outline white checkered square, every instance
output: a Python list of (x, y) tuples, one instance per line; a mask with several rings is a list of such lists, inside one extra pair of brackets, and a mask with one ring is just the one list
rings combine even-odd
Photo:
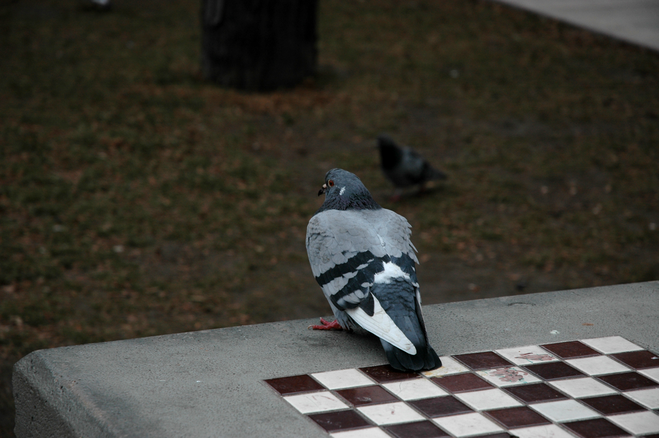
[(391, 438), (391, 436), (378, 427), (370, 427), (368, 428), (360, 429), (348, 431), (336, 432), (329, 434), (333, 438)]
[(437, 424), (454, 436), (460, 438), (464, 436), (481, 434), (502, 431), (503, 429), (479, 413), (469, 413), (471, 414), (466, 414), (435, 418), (432, 420)]
[(503, 368), (499, 368), (488, 370), (478, 371), (477, 374), (496, 386), (501, 387), (531, 383), (541, 381), (539, 379), (527, 371), (519, 367), (507, 367)]
[(448, 393), (428, 379), (423, 378), (417, 379), (407, 380), (383, 384), (382, 386), (403, 400), (413, 400), (447, 395)]
[(580, 378), (551, 381), (547, 382), (551, 385), (571, 396), (576, 398), (616, 394), (617, 391), (606, 385), (590, 377)]
[(659, 387), (654, 388), (625, 392), (625, 395), (633, 400), (650, 409), (659, 409)]
[(304, 414), (313, 413), (324, 412), (341, 409), (348, 409), (347, 405), (341, 401), (333, 394), (327, 391), (323, 391), (317, 392), (289, 396), (285, 396), (284, 399), (299, 411)]
[(372, 385), (375, 384), (371, 379), (357, 369), (346, 369), (342, 370), (315, 373), (310, 375), (313, 377), (328, 389), (341, 389)]
[(521, 438), (575, 438), (571, 434), (567, 432), (558, 426), (553, 424), (548, 425), (544, 425), (524, 428), (514, 429), (514, 436)]
[(404, 402), (396, 402), (394, 403), (390, 403), (367, 406), (356, 408), (362, 413), (371, 420), (378, 425), (385, 425), (416, 421), (424, 420), (425, 418), (418, 413)]
[(609, 337), (597, 338), (581, 340), (581, 342), (605, 354), (611, 354), (632, 351), (642, 350), (643, 348), (619, 336), (613, 336)]
[(600, 414), (581, 404), (575, 400), (566, 400), (560, 401), (532, 404), (528, 406), (551, 420), (558, 422), (574, 421), (600, 417)]
[(637, 371), (655, 381), (659, 382), (659, 367), (657, 368), (653, 368), (642, 370)]
[(428, 377), (434, 377), (443, 376), (461, 373), (471, 371), (454, 359), (448, 356), (444, 356), (440, 358), (442, 363), (442, 367), (432, 370), (423, 372), (422, 374)]
[(589, 375), (599, 375), (630, 371), (630, 368), (606, 356), (596, 356), (594, 357), (590, 357), (566, 360), (565, 362), (573, 366), (583, 372)]
[(659, 433), (659, 415), (651, 411), (647, 411), (645, 412), (633, 413), (618, 415), (614, 415), (607, 417), (612, 422), (636, 435), (655, 433)]
[(485, 390), (468, 392), (454, 395), (456, 397), (476, 410), (486, 410), (511, 407), (522, 406), (522, 404), (501, 390), (499, 389), (491, 389)]
[(496, 350), (497, 353), (517, 365), (524, 365), (554, 361), (558, 360), (553, 354), (536, 345)]

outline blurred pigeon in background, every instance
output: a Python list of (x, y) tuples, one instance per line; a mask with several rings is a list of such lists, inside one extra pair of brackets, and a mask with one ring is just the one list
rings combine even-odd
[(391, 367), (401, 371), (414, 371), (434, 369), (441, 366), (440, 359), (429, 344), (422, 315), (421, 300), (415, 267), (418, 262), (413, 245), (410, 240), (411, 227), (405, 218), (390, 210), (380, 207), (357, 176), (343, 169), (332, 169), (325, 175), (325, 182), (318, 194), (325, 194), (325, 201), (310, 221), (307, 229), (306, 246), (313, 274), (321, 287), (336, 317), (335, 321), (329, 322), (321, 318), (321, 325), (311, 327), (315, 329), (344, 329), (349, 331), (363, 329), (379, 337)]
[(400, 198), (401, 190), (408, 187), (418, 185), (421, 192), (425, 189), (426, 182), (434, 180), (443, 180), (447, 178), (446, 174), (434, 168), (421, 156), (415, 151), (408, 147), (401, 147), (396, 144), (392, 138), (385, 134), (380, 134), (377, 139), (377, 143), (380, 154), (382, 170), (388, 180), (392, 182), (396, 189), (394, 197), (396, 199)]
[(91, 6), (100, 11), (108, 11), (110, 10), (112, 5), (110, 0), (90, 0), (90, 2)]

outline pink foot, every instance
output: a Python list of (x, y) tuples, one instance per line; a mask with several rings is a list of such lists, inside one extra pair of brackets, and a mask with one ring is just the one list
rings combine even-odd
[(331, 322), (328, 321), (323, 318), (320, 318), (321, 325), (313, 325), (309, 326), (310, 329), (317, 330), (341, 330), (343, 329), (339, 323), (335, 320)]

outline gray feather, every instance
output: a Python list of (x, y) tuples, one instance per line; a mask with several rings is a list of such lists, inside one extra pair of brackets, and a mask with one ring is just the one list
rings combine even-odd
[[(414, 247), (410, 241), (411, 227), (405, 218), (390, 210), (382, 209), (378, 210), (345, 211), (329, 210), (316, 214), (310, 221), (307, 228), (307, 251), (313, 274), (318, 277), (335, 267), (346, 263), (358, 254), (369, 252), (376, 258), (382, 258), (386, 256), (400, 257), (404, 254), (410, 257), (414, 262), (418, 263)], [(329, 284), (322, 290), (328, 298), (347, 284), (347, 280)]]

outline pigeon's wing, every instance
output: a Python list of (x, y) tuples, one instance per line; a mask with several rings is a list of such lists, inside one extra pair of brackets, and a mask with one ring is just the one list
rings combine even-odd
[[(415, 248), (411, 241), (411, 226), (405, 218), (392, 211), (383, 209), (376, 212), (368, 212), (377, 234), (382, 238), (387, 250), (390, 262), (385, 264), (385, 270), (377, 274), (371, 291), (383, 309), (414, 347), (406, 349), (398, 347), (402, 352), (383, 344), (390, 363), (397, 369), (408, 369), (415, 370), (436, 368), (441, 362), (437, 355), (428, 343), (421, 305), (421, 298), (416, 273), (416, 265), (418, 261)], [(357, 320), (352, 309), (349, 315)]]
[(383, 240), (387, 253), (391, 260), (413, 279), (416, 284), (416, 279), (415, 264), (419, 263), (416, 254), (416, 249), (411, 241), (411, 226), (407, 220), (402, 216), (390, 210), (383, 209), (376, 212), (380, 214), (374, 215), (375, 212), (369, 212), (365, 214), (373, 215), (372, 223), (377, 233)]
[(400, 257), (402, 253), (410, 256), (414, 261), (418, 263), (415, 253), (416, 249), (411, 241), (411, 226), (407, 220), (402, 216), (388, 209), (373, 210), (364, 213), (372, 217), (369, 218), (375, 229), (377, 234), (382, 237), (387, 250), (387, 254), (394, 257)]
[(387, 242), (395, 242), (389, 235), (380, 236), (369, 214), (389, 211), (384, 210), (352, 212), (348, 211), (328, 210), (317, 214), (311, 219), (307, 228), (306, 246), (313, 274), (330, 303), (341, 311), (345, 311), (363, 328), (404, 351), (414, 354), (414, 347), (383, 309), (378, 300), (370, 291), (375, 279), (375, 275), (385, 270), (385, 265), (391, 263), (387, 250), (388, 246)]
[(387, 256), (384, 246), (372, 226), (358, 213), (349, 211), (327, 210), (312, 217), (307, 228), (306, 246), (313, 274), (329, 300), (341, 310), (359, 305), (366, 295), (376, 273), (382, 270), (382, 258)]
[[(420, 308), (420, 301), (419, 286), (416, 274), (416, 265), (418, 261), (415, 248), (411, 241), (411, 226), (405, 218), (390, 210), (382, 209), (363, 213), (377, 234), (385, 248), (388, 260), (384, 265), (384, 271), (376, 273), (371, 291), (381, 307), (383, 313), (394, 316), (386, 312), (396, 312), (396, 308), (404, 302), (409, 304), (410, 308)], [(363, 321), (364, 315), (356, 315), (361, 309), (347, 312), (363, 326), (367, 323)], [(405, 341), (414, 340), (416, 335), (410, 337), (410, 333), (401, 326), (401, 320), (394, 324), (405, 333)], [(397, 283), (395, 287), (386, 286), (385, 289), (389, 289), (386, 297), (382, 294), (384, 285), (391, 285), (392, 282)], [(414, 346), (402, 350), (412, 355), (416, 354)], [(410, 304), (416, 300), (416, 305)], [(393, 317), (394, 322), (399, 318)]]

